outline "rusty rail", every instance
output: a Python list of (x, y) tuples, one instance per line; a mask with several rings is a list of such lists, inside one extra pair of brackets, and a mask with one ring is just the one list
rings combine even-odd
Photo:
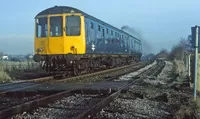
[(45, 105), (54, 101), (62, 98), (67, 96), (71, 96), (73, 94), (74, 90), (69, 90), (71, 91), (66, 91), (54, 94), (41, 98), (31, 101), (27, 102), (23, 104), (14, 106), (7, 109), (3, 110), (0, 111), (0, 119), (4, 119), (10, 117), (12, 115), (13, 115), (24, 112), (24, 111), (28, 111), (36, 108), (39, 106), (41, 106)]

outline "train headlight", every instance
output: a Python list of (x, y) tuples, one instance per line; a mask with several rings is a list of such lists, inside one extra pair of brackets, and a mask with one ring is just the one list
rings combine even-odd
[(37, 52), (42, 52), (44, 49), (43, 48), (39, 48), (38, 47)]

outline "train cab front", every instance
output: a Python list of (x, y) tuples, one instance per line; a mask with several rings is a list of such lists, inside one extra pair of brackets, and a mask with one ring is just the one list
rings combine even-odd
[(62, 16), (55, 15), (57, 16), (51, 15), (45, 15), (41, 16), (37, 16), (35, 22), (35, 53), (34, 60), (37, 62), (43, 60), (45, 60), (45, 57), (48, 55), (63, 54), (64, 52), (64, 48), (63, 41), (64, 43), (63, 28), (63, 20)]
[(66, 71), (72, 65), (71, 62), (73, 62), (77, 55), (80, 55), (85, 54), (86, 50), (85, 29), (85, 22), (84, 17), (81, 13), (77, 13), (72, 10), (70, 10), (74, 8), (53, 7), (55, 8), (50, 8), (43, 11), (38, 14), (35, 18), (35, 30), (34, 51), (34, 61), (36, 62), (40, 62), (43, 68), (49, 72), (60, 71)]
[(84, 24), (80, 24), (82, 23), (80, 22), (85, 20), (78, 14), (77, 15), (65, 14), (56, 14), (54, 15), (39, 16), (36, 18), (35, 41), (35, 54), (34, 59), (37, 63), (38, 62), (42, 60), (45, 60), (45, 57), (50, 56), (55, 56), (67, 54), (83, 54), (85, 51), (85, 44), (84, 35), (81, 34), (84, 34)]

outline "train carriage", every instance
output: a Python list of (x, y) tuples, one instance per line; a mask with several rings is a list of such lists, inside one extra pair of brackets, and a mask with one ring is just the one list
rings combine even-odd
[(98, 19), (79, 10), (75, 8), (62, 6), (54, 6), (56, 7), (49, 8), (43, 11), (36, 15), (35, 20), (35, 43), (34, 52), (35, 50), (34, 60), (41, 63), (41, 67), (47, 71), (47, 72), (55, 74), (72, 73), (77, 76), (81, 72), (88, 72), (99, 69), (107, 67), (113, 67), (128, 64), (134, 61), (139, 60), (141, 56), (142, 46), (141, 41), (137, 38), (126, 32), (121, 30)]

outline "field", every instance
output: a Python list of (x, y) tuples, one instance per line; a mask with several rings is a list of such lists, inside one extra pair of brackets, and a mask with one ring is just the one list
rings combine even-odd
[(35, 78), (43, 76), (44, 76), (48, 75), (41, 69), (40, 70), (39, 64), (32, 61), (15, 62), (9, 61), (0, 61), (0, 83), (10, 82), (11, 81), (18, 80), (22, 80)]

